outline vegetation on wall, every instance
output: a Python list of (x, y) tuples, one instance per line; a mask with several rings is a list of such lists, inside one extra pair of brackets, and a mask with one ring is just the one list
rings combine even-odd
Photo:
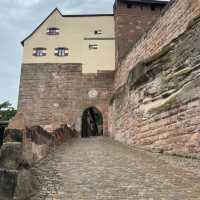
[(9, 101), (5, 101), (7, 102), (0, 103), (0, 121), (8, 121), (13, 117), (14, 117), (17, 111), (14, 107), (13, 108)]

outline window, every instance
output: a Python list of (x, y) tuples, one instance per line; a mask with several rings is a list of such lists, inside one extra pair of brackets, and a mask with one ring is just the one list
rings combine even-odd
[(94, 33), (95, 35), (99, 35), (102, 34), (102, 30), (98, 29), (100, 30), (95, 30)]
[(34, 48), (33, 51), (33, 56), (39, 56), (37, 57), (46, 56), (46, 48)]
[(132, 8), (132, 4), (128, 3), (127, 6), (127, 8)]
[(47, 35), (58, 35), (60, 31), (60, 29), (55, 27), (50, 27), (52, 28), (48, 28), (47, 31)]
[(89, 44), (89, 48), (90, 50), (94, 50), (98, 49), (98, 45), (96, 44)]
[(56, 48), (55, 51), (55, 55), (61, 57), (70, 55), (69, 54), (69, 49), (64, 47), (58, 47), (60, 48)]

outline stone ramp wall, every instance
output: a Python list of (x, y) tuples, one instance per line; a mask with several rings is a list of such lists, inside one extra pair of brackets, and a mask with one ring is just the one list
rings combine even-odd
[(17, 171), (11, 170), (0, 169), (0, 200), (8, 200), (13, 199), (14, 194), (17, 180)]
[[(153, 148), (162, 152), (164, 151), (169, 153), (199, 155), (200, 153), (200, 36), (200, 16), (190, 21), (185, 32), (165, 46), (156, 54), (138, 63), (129, 73), (126, 83), (116, 91), (111, 101), (109, 122), (111, 136), (119, 141), (134, 145), (151, 149)], [(177, 1), (174, 6), (179, 4), (186, 1)], [(190, 2), (192, 6), (193, 1)]]
[(124, 60), (121, 65), (117, 70), (115, 76), (114, 84), (114, 88), (116, 89), (123, 85), (127, 81), (129, 71), (140, 61), (154, 54), (159, 52), (163, 47), (172, 41), (176, 37), (184, 32), (189, 22), (196, 16), (200, 13), (200, 2), (197, 0), (171, 0), (170, 6), (155, 23), (149, 31), (141, 37), (141, 38), (133, 47), (130, 52)]
[(21, 130), (17, 129), (13, 129), (7, 128), (5, 132), (5, 142), (21, 142), (23, 145), (23, 152), (26, 156), (26, 159), (30, 161), (31, 162), (39, 160), (45, 157), (50, 152), (56, 148), (58, 146), (64, 143), (69, 141), (70, 139), (75, 138), (79, 136), (79, 133), (74, 129), (70, 128), (67, 124), (63, 124), (55, 123), (56, 124), (52, 124), (43, 126), (34, 126), (29, 128), (25, 127)]
[(13, 143), (8, 143), (4, 144), (0, 151), (0, 200), (14, 200), (12, 199), (20, 200), (24, 200), (35, 192), (37, 187), (36, 184), (37, 180), (32, 176), (31, 169), (31, 165), (28, 163), (23, 155), (23, 146), (21, 143), (15, 142), (11, 142)]
[(39, 126), (35, 126), (30, 128), (27, 128), (24, 133), (24, 152), (27, 159), (32, 161), (36, 161), (41, 159), (47, 156), (49, 152), (53, 151), (56, 147), (64, 143), (69, 141), (70, 139), (78, 137), (79, 133), (75, 130), (73, 130), (66, 125), (62, 125), (58, 128), (50, 132), (46, 130)]
[(32, 167), (36, 161), (40, 160), (44, 158), (58, 146), (66, 142), (68, 142), (73, 138), (78, 137), (78, 132), (72, 129), (67, 125), (57, 124), (42, 127), (36, 126), (30, 128), (18, 129), (7, 129), (5, 132), (5, 142), (0, 151), (0, 200), (24, 200), (28, 198), (37, 192), (38, 186), (38, 181), (35, 177), (35, 175), (32, 170)]

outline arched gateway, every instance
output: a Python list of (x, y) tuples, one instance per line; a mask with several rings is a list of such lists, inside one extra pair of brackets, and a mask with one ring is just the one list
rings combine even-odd
[(87, 138), (85, 137), (96, 136), (103, 136), (103, 118), (102, 114), (99, 110), (94, 107), (89, 107), (91, 108), (87, 108), (83, 113), (82, 118), (82, 128), (81, 133), (82, 137)]

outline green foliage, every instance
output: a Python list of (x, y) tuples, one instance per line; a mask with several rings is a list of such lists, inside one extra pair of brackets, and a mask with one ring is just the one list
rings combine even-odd
[(96, 114), (95, 119), (96, 117), (96, 124), (98, 125), (102, 125), (103, 123), (101, 114)]
[(0, 103), (0, 121), (8, 121), (13, 117), (15, 116), (16, 112), (17, 112), (15, 108), (13, 108), (11, 104), (10, 105), (9, 101), (5, 101), (7, 102)]

